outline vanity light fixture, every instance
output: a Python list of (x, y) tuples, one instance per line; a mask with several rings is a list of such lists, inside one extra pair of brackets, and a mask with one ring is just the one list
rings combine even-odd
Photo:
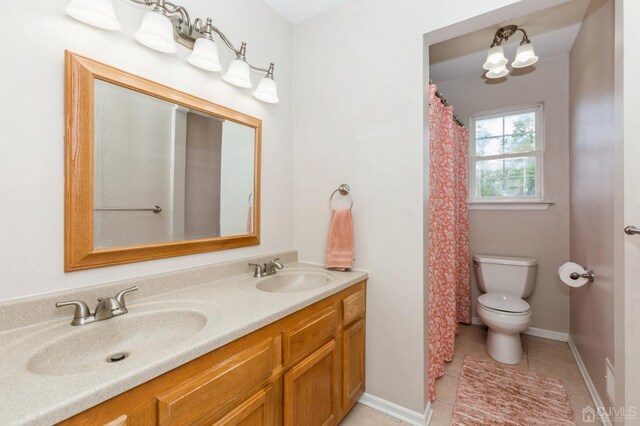
[(219, 54), (218, 47), (213, 38), (211, 33), (213, 28), (211, 19), (208, 17), (204, 28), (202, 28), (203, 37), (196, 39), (192, 53), (187, 59), (190, 64), (194, 66), (208, 71), (217, 72), (221, 71), (222, 67), (219, 60)]
[(252, 83), (250, 79), (250, 66), (246, 60), (246, 43), (243, 42), (239, 51), (235, 59), (231, 62), (229, 67), (223, 78), (224, 81), (235, 86), (243, 88), (252, 88)]
[(134, 37), (139, 43), (151, 49), (164, 53), (177, 53), (177, 45), (173, 38), (173, 25), (160, 7), (148, 12), (144, 15), (143, 20), (138, 30), (135, 32)]
[(525, 30), (515, 25), (511, 25), (500, 28), (496, 31), (493, 41), (487, 55), (487, 60), (482, 66), (488, 72), (484, 75), (490, 79), (495, 79), (503, 77), (510, 73), (506, 66), (509, 60), (504, 56), (504, 51), (502, 44), (506, 41), (518, 31), (523, 32), (523, 38), (517, 50), (516, 57), (512, 65), (513, 68), (522, 68), (530, 66), (537, 62), (538, 58), (535, 54), (531, 43)]
[[(151, 9), (145, 14), (139, 29), (133, 34), (137, 41), (147, 47), (163, 53), (176, 53), (179, 44), (193, 51), (186, 60), (195, 67), (212, 72), (220, 72), (222, 68), (219, 59), (218, 45), (213, 39), (214, 32), (224, 44), (235, 56), (223, 78), (225, 82), (241, 88), (252, 88), (251, 75), (252, 70), (264, 73), (265, 77), (260, 82), (253, 95), (256, 99), (268, 103), (278, 103), (277, 86), (274, 77), (274, 66), (272, 62), (268, 68), (255, 67), (246, 60), (246, 43), (242, 43), (240, 49), (234, 46), (221, 30), (214, 26), (210, 17), (204, 21), (199, 18), (192, 21), (186, 9), (165, 0), (124, 0), (137, 5), (147, 6)], [(65, 10), (68, 15), (82, 22), (102, 29), (117, 30), (121, 28), (114, 11), (112, 0), (71, 0)]]
[(254, 90), (253, 96), (262, 101), (268, 103), (274, 104), (279, 102), (276, 83), (273, 77), (274, 64), (271, 62), (267, 75), (260, 82), (255, 92)]
[(71, 0), (65, 10), (68, 15), (79, 21), (99, 28), (113, 31), (121, 29), (121, 26), (115, 15), (112, 0)]

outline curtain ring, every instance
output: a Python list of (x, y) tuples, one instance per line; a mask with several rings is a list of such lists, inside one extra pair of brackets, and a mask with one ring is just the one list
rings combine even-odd
[(349, 185), (345, 184), (341, 184), (339, 188), (334, 191), (333, 192), (330, 197), (330, 208), (333, 209), (332, 203), (334, 196), (338, 193), (339, 193), (344, 196), (348, 196), (350, 200), (350, 204), (349, 209), (351, 209), (353, 205), (353, 199), (350, 193), (350, 189)]

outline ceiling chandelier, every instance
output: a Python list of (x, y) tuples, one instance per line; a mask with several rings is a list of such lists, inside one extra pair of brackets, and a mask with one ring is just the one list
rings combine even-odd
[[(219, 59), (218, 46), (213, 37), (214, 33), (235, 56), (222, 78), (226, 82), (238, 87), (247, 89), (252, 88), (251, 69), (265, 74), (253, 94), (254, 97), (261, 101), (274, 104), (278, 102), (277, 86), (274, 77), (274, 63), (265, 68), (253, 66), (246, 59), (247, 44), (243, 42), (239, 48), (235, 47), (223, 33), (212, 22), (210, 18), (204, 20), (197, 18), (193, 22), (185, 8), (163, 0), (125, 0), (133, 3), (151, 8), (144, 16), (139, 28), (133, 36), (141, 44), (151, 49), (168, 54), (177, 52), (178, 44), (193, 50), (187, 60), (192, 66), (211, 72), (221, 72), (222, 68)], [(77, 20), (101, 29), (116, 31), (122, 28), (115, 14), (112, 0), (71, 0), (65, 10), (67, 14)]]
[(518, 31), (523, 32), (523, 38), (517, 50), (515, 59), (511, 64), (513, 68), (524, 68), (532, 65), (538, 61), (538, 57), (535, 55), (534, 50), (525, 30), (515, 25), (511, 25), (500, 28), (496, 31), (493, 41), (487, 55), (487, 60), (482, 67), (488, 72), (484, 75), (490, 79), (496, 79), (504, 77), (510, 73), (506, 66), (508, 61), (504, 54), (502, 43), (506, 41)]

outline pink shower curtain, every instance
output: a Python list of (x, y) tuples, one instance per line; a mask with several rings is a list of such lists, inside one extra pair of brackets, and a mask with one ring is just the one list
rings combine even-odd
[(429, 248), (428, 253), (429, 315), (428, 321), (429, 395), (430, 400), (435, 400), (435, 380), (444, 374), (444, 362), (453, 360), (455, 337), (458, 331), (458, 323), (471, 323), (471, 307), (468, 210), (467, 202), (468, 148), (468, 130), (455, 122), (453, 118), (453, 107), (445, 107), (436, 96), (437, 86), (429, 85), (429, 116), (430, 120), (429, 167), (430, 192), (429, 201)]

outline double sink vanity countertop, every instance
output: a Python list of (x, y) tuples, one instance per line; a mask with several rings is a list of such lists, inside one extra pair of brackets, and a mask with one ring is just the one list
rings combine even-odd
[[(289, 263), (275, 275), (264, 278), (255, 278), (249, 273), (183, 287), (177, 290), (154, 295), (152, 286), (143, 286), (127, 304), (128, 314), (82, 326), (70, 326), (74, 309), (67, 308), (65, 317), (43, 318), (43, 321), (0, 332), (0, 423), (4, 425), (47, 425), (63, 420), (278, 320), (367, 278), (367, 273), (360, 271), (328, 271), (319, 266), (301, 263)], [(117, 362), (107, 362), (111, 355), (126, 353), (126, 358)]]

